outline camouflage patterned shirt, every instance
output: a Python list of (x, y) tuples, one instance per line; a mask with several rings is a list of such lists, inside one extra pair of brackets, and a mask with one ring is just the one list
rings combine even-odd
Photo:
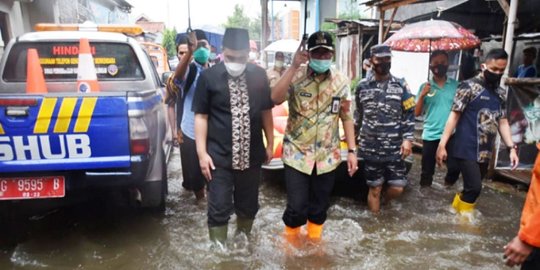
[(353, 119), (351, 106), (352, 100), (350, 89), (349, 80), (337, 70), (331, 69), (324, 80), (318, 81), (309, 68), (303, 66), (297, 73), (291, 85), (288, 97), (289, 111), (289, 116), (284, 138), (282, 159), (285, 164), (305, 174), (311, 175), (315, 166), (317, 174), (323, 174), (333, 171), (341, 162), (340, 140), (339, 133), (339, 120), (345, 121)]
[(474, 160), (478, 162), (487, 162), (491, 157), (492, 148), (498, 129), (498, 120), (502, 118), (506, 118), (506, 91), (500, 87), (493, 89), (488, 89), (484, 83), (484, 79), (481, 74), (471, 79), (465, 81), (460, 84), (457, 90), (452, 107), (452, 111), (460, 112), (461, 114), (454, 133), (452, 139), (458, 143), (454, 143), (451, 152), (454, 157), (469, 160)]

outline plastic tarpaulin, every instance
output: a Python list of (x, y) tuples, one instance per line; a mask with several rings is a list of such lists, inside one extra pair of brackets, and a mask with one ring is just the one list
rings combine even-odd
[[(223, 34), (216, 33), (212, 32), (205, 31), (203, 30), (205, 33), (207, 37), (207, 39), (211, 46), (214, 46), (216, 49), (216, 54), (220, 54), (221, 52), (222, 42), (223, 38)], [(178, 33), (175, 40), (175, 41), (177, 45), (181, 37), (186, 35), (186, 33)]]
[[(540, 141), (540, 85), (526, 84), (514, 84), (509, 86), (507, 104), (507, 115), (511, 130), (513, 142), (518, 146), (519, 164), (518, 169), (530, 169), (533, 167), (537, 153), (536, 143)], [(497, 169), (510, 169), (508, 150), (500, 138), (497, 142), (497, 153), (495, 167)]]

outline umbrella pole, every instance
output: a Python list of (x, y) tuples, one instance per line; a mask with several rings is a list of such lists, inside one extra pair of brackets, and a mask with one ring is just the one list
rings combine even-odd
[[(430, 83), (429, 77), (430, 71), (429, 64), (430, 66), (431, 49), (431, 39), (429, 39), (428, 56), (428, 66), (427, 79), (427, 83)], [(436, 94), (435, 90), (431, 89), (430, 88), (429, 94), (428, 92), (427, 96), (431, 97), (435, 95)]]
[(190, 0), (188, 0), (188, 27), (186, 32), (188, 33), (192, 32), (191, 23), (190, 8)]
[(429, 82), (429, 77), (430, 71), (429, 66), (430, 62), (431, 50), (431, 39), (429, 39), (428, 55), (428, 65), (427, 80), (428, 84)]

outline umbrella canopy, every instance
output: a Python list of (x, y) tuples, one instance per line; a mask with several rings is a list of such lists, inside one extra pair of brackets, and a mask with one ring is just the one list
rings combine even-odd
[(278, 40), (268, 45), (264, 50), (264, 51), (275, 52), (279, 51), (283, 52), (292, 53), (296, 52), (300, 44), (300, 41), (293, 39), (281, 39), (283, 40)]
[(393, 50), (413, 52), (427, 52), (435, 50), (443, 50), (448, 51), (474, 48), (480, 44), (480, 40), (473, 34), (458, 24), (451, 22), (439, 20), (428, 20), (407, 25), (395, 33), (387, 40), (384, 43), (390, 46)]

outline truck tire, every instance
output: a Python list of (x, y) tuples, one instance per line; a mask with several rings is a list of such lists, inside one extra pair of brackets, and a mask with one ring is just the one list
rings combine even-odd
[(165, 160), (163, 156), (162, 163), (162, 173), (161, 180), (157, 181), (145, 182), (141, 188), (142, 198), (142, 207), (151, 211), (160, 212), (165, 211), (166, 207), (166, 198), (168, 191), (167, 166)]

